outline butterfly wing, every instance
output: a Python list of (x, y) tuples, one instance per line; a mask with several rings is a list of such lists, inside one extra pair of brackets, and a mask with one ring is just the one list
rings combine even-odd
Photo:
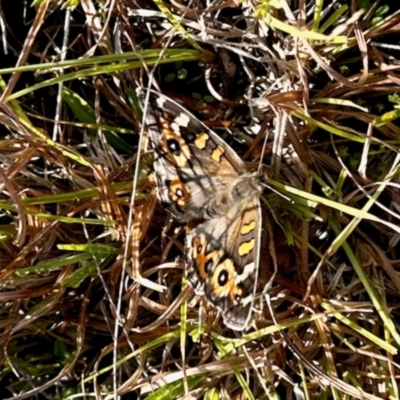
[(231, 148), (211, 130), (204, 125), (195, 117), (177, 103), (160, 94), (151, 91), (149, 102), (149, 111), (146, 117), (146, 122), (149, 132), (150, 142), (155, 152), (154, 166), (156, 174), (158, 196), (162, 204), (181, 222), (201, 218), (210, 219), (209, 202), (215, 195), (216, 190), (222, 192), (230, 186), (229, 182), (236, 179), (246, 172), (243, 162)]
[(207, 220), (191, 230), (187, 237), (187, 250), (186, 255), (189, 268), (189, 279), (197, 290), (203, 292), (208, 301), (221, 310), (225, 324), (233, 330), (243, 330), (248, 324), (255, 295), (258, 273), (261, 230), (261, 212), (259, 198), (256, 196), (249, 200), (247, 205), (240, 214)]

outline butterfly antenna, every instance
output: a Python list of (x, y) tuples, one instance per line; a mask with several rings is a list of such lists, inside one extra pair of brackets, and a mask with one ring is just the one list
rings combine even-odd
[[(270, 185), (265, 181), (261, 180), (260, 183), (262, 186), (268, 189), (274, 193), (278, 195), (282, 198), (289, 202), (293, 202), (293, 200), (287, 196), (283, 194)], [(262, 174), (261, 177), (262, 179), (266, 179)], [(268, 178), (268, 177), (266, 178), (267, 180)]]

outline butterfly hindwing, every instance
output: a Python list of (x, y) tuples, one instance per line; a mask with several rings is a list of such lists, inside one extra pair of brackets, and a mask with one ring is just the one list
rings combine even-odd
[(251, 309), (254, 301), (258, 272), (261, 229), (261, 211), (258, 199), (254, 199), (240, 215), (226, 217), (207, 220), (200, 224), (187, 235), (187, 263), (189, 267), (188, 276), (193, 285), (202, 291), (208, 301), (221, 310), (225, 324), (232, 329), (241, 330), (245, 328), (251, 315)]

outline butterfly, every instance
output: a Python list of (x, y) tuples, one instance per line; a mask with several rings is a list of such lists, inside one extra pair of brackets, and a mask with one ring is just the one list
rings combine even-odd
[(221, 310), (225, 325), (234, 330), (244, 330), (248, 325), (255, 296), (260, 256), (261, 218), (260, 196), (262, 192), (260, 177), (247, 171), (243, 162), (231, 147), (215, 133), (179, 104), (158, 93), (150, 91), (149, 109), (145, 119), (148, 130), (150, 143), (155, 153), (154, 166), (158, 198), (164, 207), (173, 214), (180, 223), (197, 223), (187, 234), (185, 246), (185, 258), (188, 270), (188, 278), (198, 294), (203, 294), (209, 303)]

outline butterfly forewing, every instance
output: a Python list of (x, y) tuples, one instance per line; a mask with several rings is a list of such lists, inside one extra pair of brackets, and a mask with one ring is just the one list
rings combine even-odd
[(155, 151), (155, 160), (154, 165), (157, 177), (158, 195), (162, 204), (182, 222), (198, 218), (211, 218), (207, 213), (208, 203), (215, 193), (216, 188), (223, 190), (229, 183), (229, 181), (237, 179), (245, 170), (244, 164), (232, 149), (214, 133), (179, 105), (163, 96), (152, 93), (150, 97), (150, 120), (154, 123), (148, 123), (151, 144)]

